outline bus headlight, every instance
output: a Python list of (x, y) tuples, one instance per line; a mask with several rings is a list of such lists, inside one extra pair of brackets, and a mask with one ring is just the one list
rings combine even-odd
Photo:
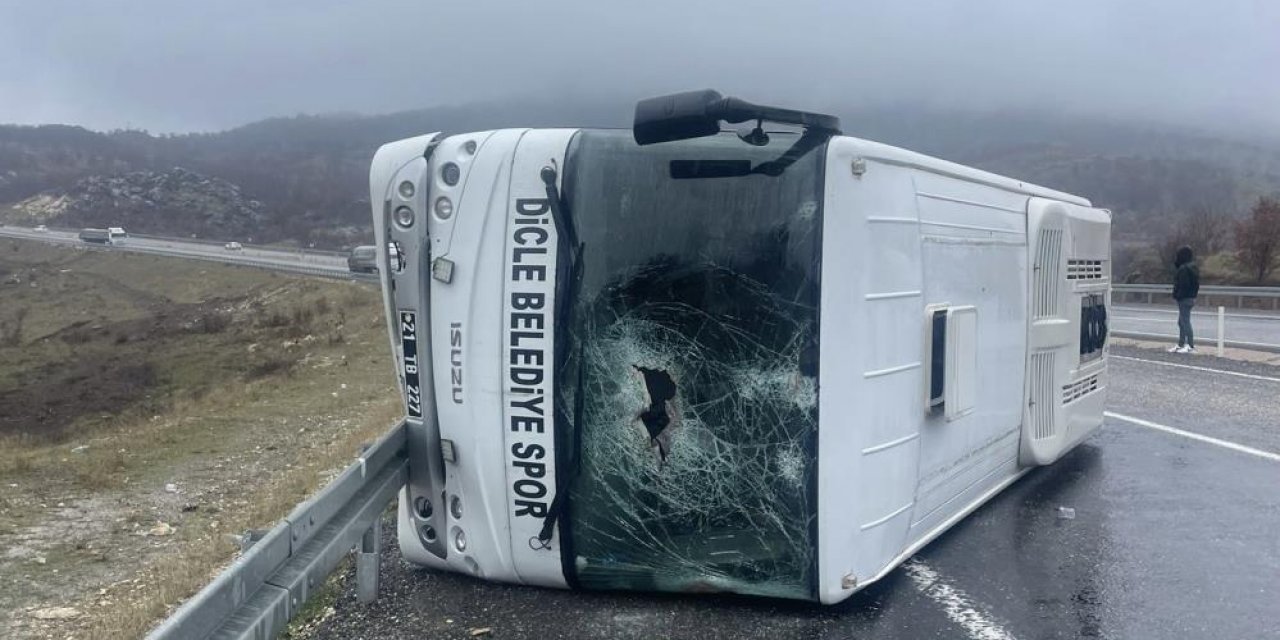
[(441, 169), (441, 178), (446, 185), (450, 186), (454, 186), (459, 182), (460, 176), (460, 168), (456, 163), (448, 162), (443, 165)]
[(442, 196), (435, 201), (434, 207), (436, 215), (443, 220), (450, 218), (453, 212), (453, 206), (451, 201), (448, 197)]
[(454, 539), (454, 546), (458, 552), (465, 552), (467, 546), (466, 537), (464, 531), (460, 529), (456, 531)]
[(415, 220), (415, 215), (412, 209), (407, 206), (398, 206), (394, 212), (394, 216), (396, 224), (404, 228), (408, 228), (412, 226)]
[(420, 519), (427, 520), (432, 516), (433, 510), (431, 502), (426, 498), (422, 496), (418, 496), (414, 501), (415, 510)]
[(407, 200), (412, 198), (416, 191), (415, 187), (412, 181), (406, 180), (400, 183), (398, 187), (398, 191), (402, 198)]

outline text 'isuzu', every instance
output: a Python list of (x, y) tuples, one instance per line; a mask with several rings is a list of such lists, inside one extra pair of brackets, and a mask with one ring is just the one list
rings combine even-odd
[[(835, 117), (750, 104), (709, 90), (642, 100), (632, 130), (516, 129), (415, 137), (383, 146), (373, 160), (370, 184), (385, 306), (409, 423), (410, 478), (399, 503), (399, 545), (410, 562), (505, 582), (566, 588), (738, 593), (835, 603), (873, 582), (1035, 466), (1051, 464), (1100, 427), (1103, 419), (1110, 281), (1110, 214), (1077, 197), (840, 133)], [(725, 123), (745, 123), (740, 132), (722, 130)]]

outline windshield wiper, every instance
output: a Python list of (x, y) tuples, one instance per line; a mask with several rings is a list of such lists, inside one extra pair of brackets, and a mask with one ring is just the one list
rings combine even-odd
[(555, 167), (549, 164), (541, 169), (540, 177), (544, 184), (547, 199), (558, 236), (569, 246), (571, 253), (570, 260), (576, 262), (577, 253), (581, 248), (577, 243), (576, 230), (566, 214), (564, 208), (564, 204), (556, 184), (558, 173)]
[(669, 164), (670, 178), (675, 179), (696, 179), (737, 177), (758, 174), (774, 177), (781, 175), (790, 166), (813, 150), (820, 147), (830, 136), (827, 132), (807, 130), (784, 153), (777, 158), (753, 166), (749, 160), (729, 160), (715, 159), (693, 160), (672, 160)]
[[(568, 213), (556, 183), (558, 175), (554, 166), (548, 165), (542, 168), (540, 176), (545, 186), (546, 195), (557, 235), (559, 248), (556, 271), (558, 283), (564, 283), (557, 293), (555, 315), (555, 379), (559, 381), (570, 354), (569, 332), (573, 308), (581, 282), (581, 264), (585, 243), (579, 242), (573, 220)], [(560, 402), (553, 402), (556, 424), (570, 424), (570, 454), (566, 465), (557, 465), (556, 480), (556, 493), (544, 519), (543, 525), (536, 539), (530, 541), (531, 546), (547, 548), (554, 533), (555, 526), (564, 511), (570, 481), (578, 469), (578, 441), (583, 403), (582, 393), (583, 379), (583, 367), (579, 364), (575, 385), (573, 414), (571, 421)]]

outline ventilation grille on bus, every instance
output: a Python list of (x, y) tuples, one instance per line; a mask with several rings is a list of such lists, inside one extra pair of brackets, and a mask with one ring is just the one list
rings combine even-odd
[(1071, 280), (1092, 280), (1104, 278), (1103, 262), (1100, 260), (1092, 260), (1070, 259), (1067, 262), (1067, 272), (1066, 279)]
[(1063, 386), (1063, 405), (1067, 404), (1079, 399), (1097, 390), (1100, 384), (1099, 374), (1093, 374), (1077, 381)]
[(1054, 377), (1056, 354), (1051, 351), (1032, 354), (1030, 366), (1030, 396), (1029, 417), (1035, 439), (1052, 438), (1055, 434), (1055, 412)]
[(1039, 233), (1035, 263), (1033, 291), (1033, 312), (1035, 317), (1039, 318), (1059, 315), (1060, 263), (1063, 231), (1059, 229), (1042, 229)]

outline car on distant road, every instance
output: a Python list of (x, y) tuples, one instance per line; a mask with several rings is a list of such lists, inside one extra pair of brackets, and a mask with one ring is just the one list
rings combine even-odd
[(227, 242), (224, 246), (225, 249), (229, 251), (239, 251), (243, 249), (242, 243), (237, 242), (233, 241), (231, 242)]
[(370, 245), (363, 245), (353, 248), (348, 257), (348, 266), (350, 271), (354, 273), (378, 273), (377, 252), (376, 246)]
[(43, 233), (49, 231), (46, 225), (41, 224), (34, 227), (32, 231)]

